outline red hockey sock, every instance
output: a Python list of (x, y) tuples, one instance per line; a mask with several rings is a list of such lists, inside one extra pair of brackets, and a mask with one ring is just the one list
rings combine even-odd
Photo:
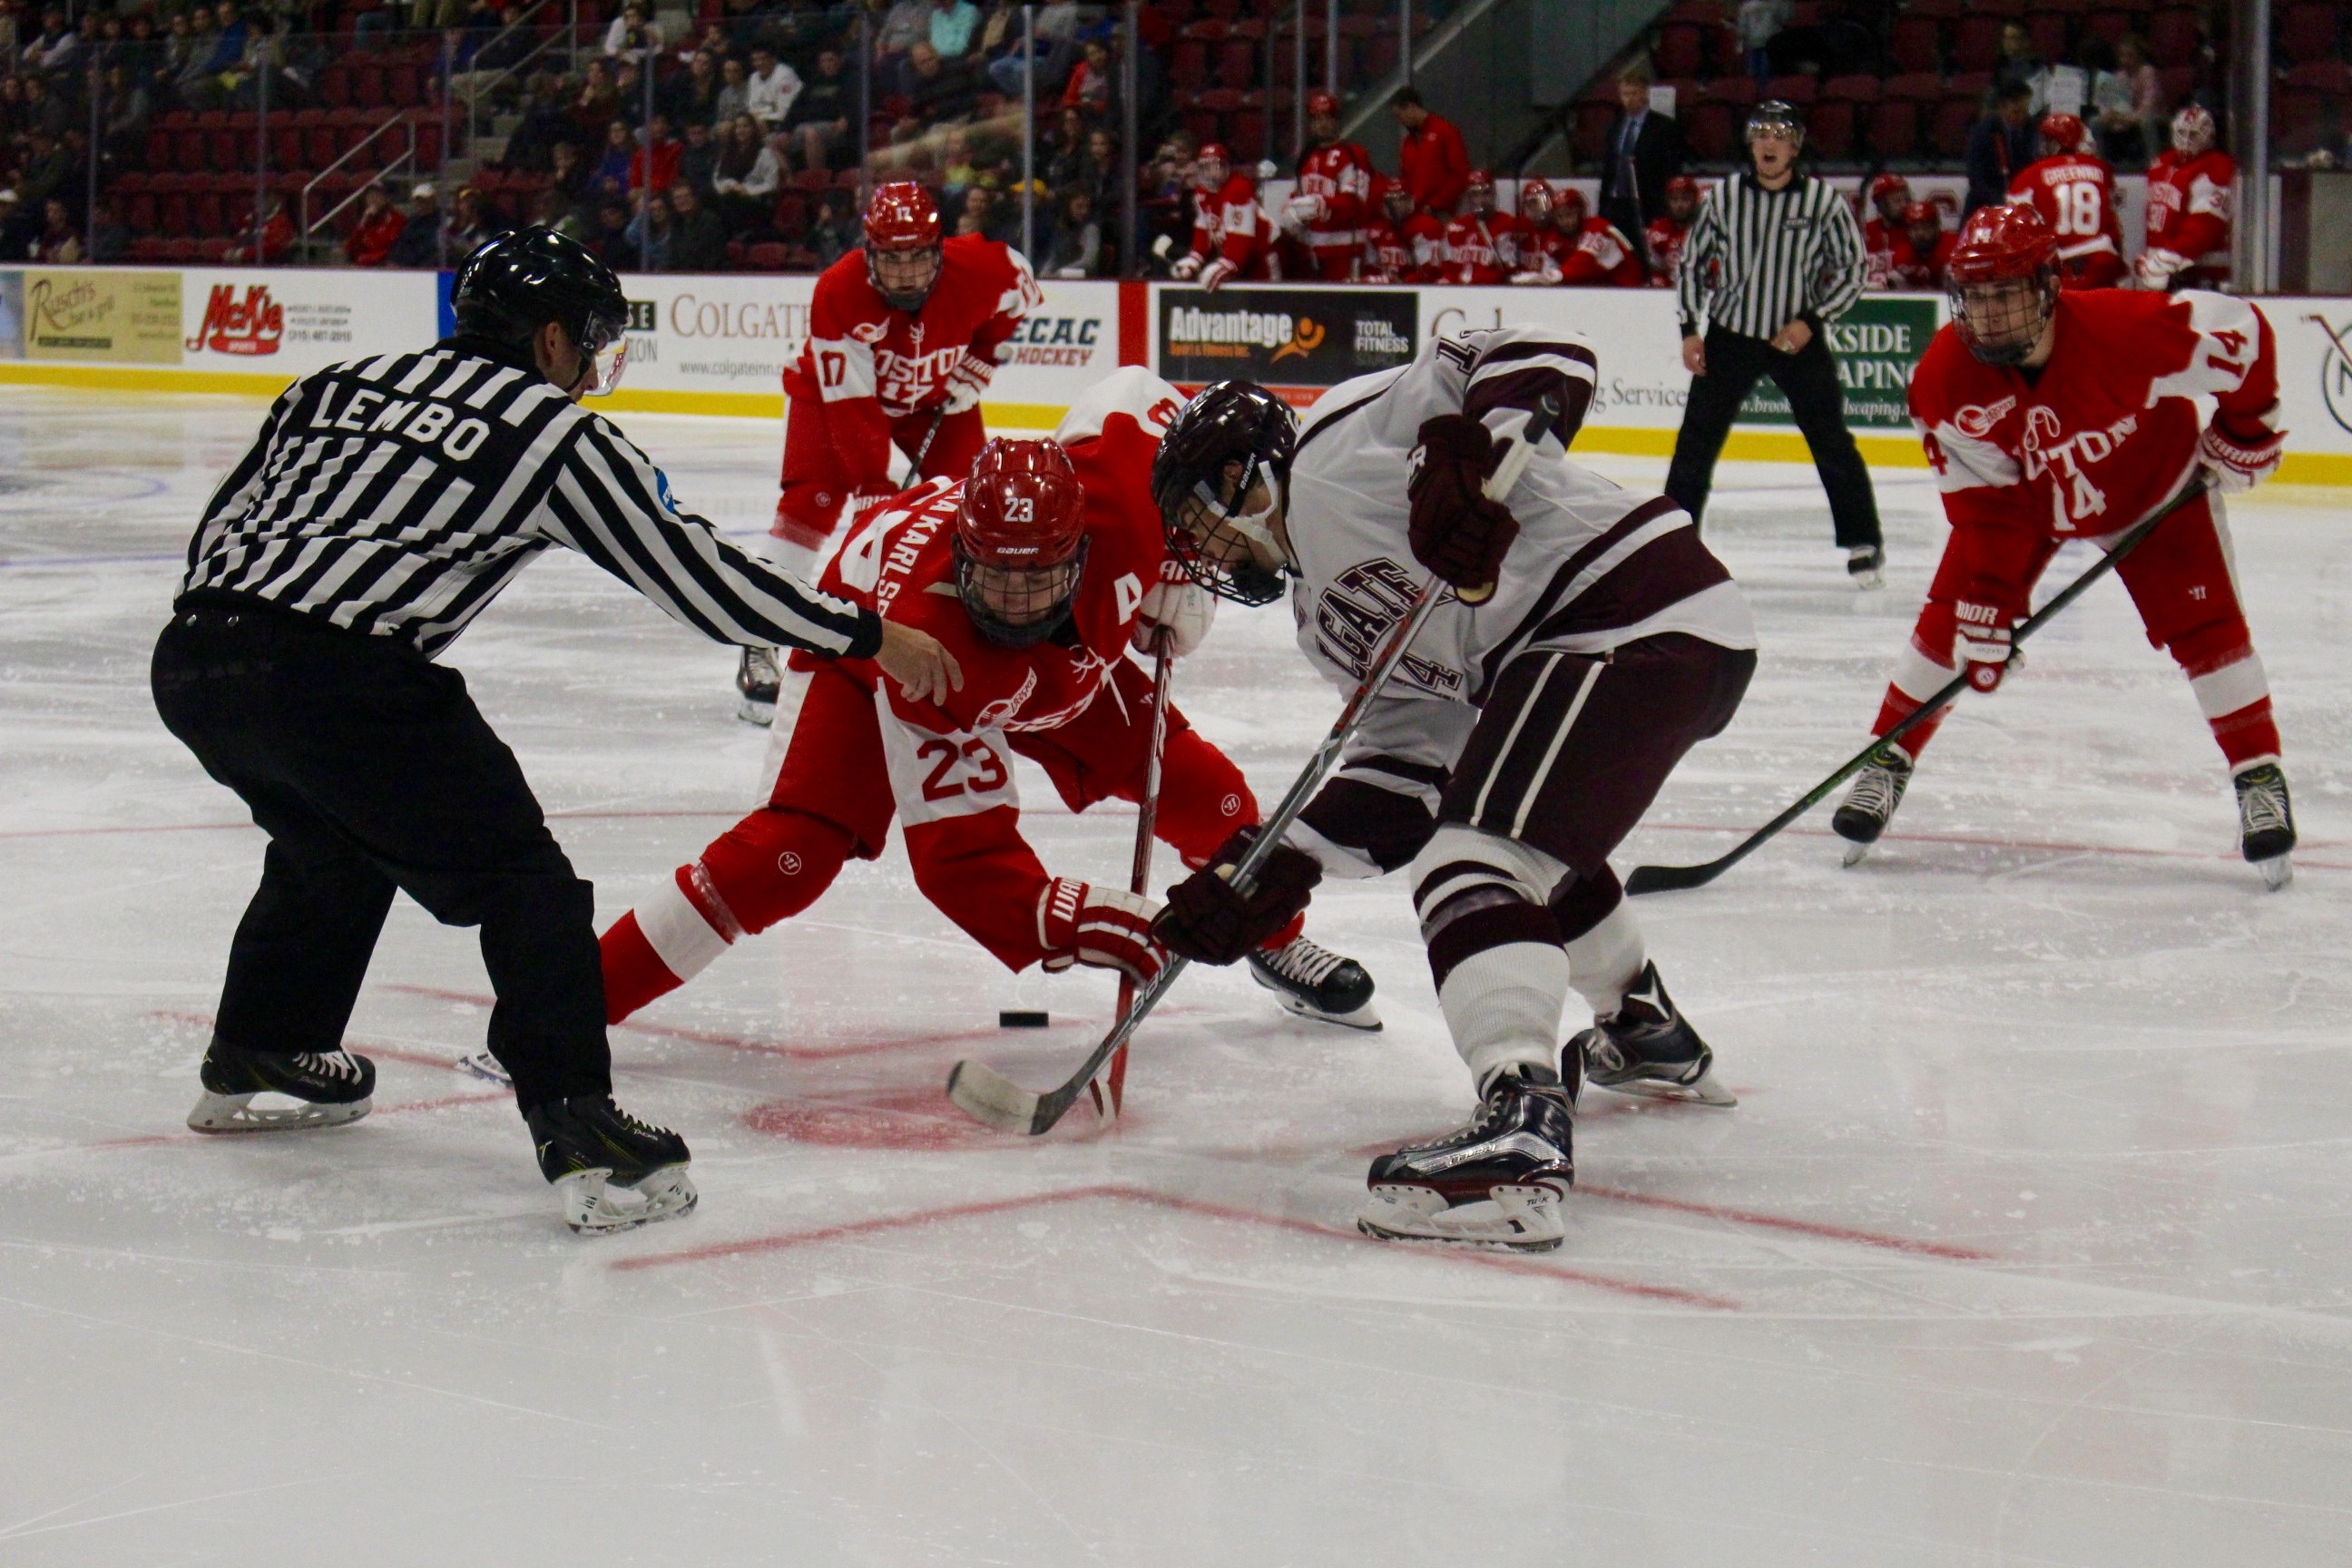
[(2209, 723), (2233, 774), (2254, 763), (2278, 760), (2282, 752), (2281, 737), (2273, 715), (2271, 698), (2267, 696), (2236, 711), (2210, 719)]
[(607, 1024), (618, 1024), (646, 1005), (683, 984), (683, 978), (672, 973), (642, 931), (635, 910), (631, 910), (604, 934), (600, 943)]

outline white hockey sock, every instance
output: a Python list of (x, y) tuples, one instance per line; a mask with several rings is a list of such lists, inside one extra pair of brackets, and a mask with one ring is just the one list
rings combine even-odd
[(1478, 1084), (1501, 1067), (1521, 1063), (1558, 1069), (1559, 1025), (1570, 978), (1569, 955), (1557, 945), (1521, 942), (1490, 948), (1461, 962), (1448, 976), (1438, 998), (1454, 1043)]
[(1625, 993), (1639, 978), (1647, 962), (1643, 936), (1627, 901), (1622, 901), (1600, 923), (1566, 945), (1573, 987), (1591, 1005), (1596, 1018), (1610, 1017), (1622, 1009)]
[(731, 945), (732, 935), (714, 928), (672, 877), (634, 910), (640, 931), (669, 973), (680, 982), (692, 978)]

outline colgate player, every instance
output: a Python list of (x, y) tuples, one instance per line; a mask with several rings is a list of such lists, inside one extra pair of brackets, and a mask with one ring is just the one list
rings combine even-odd
[[(2276, 469), (2283, 448), (2272, 326), (2250, 301), (2197, 289), (2167, 297), (2117, 289), (2061, 291), (2056, 237), (2032, 205), (2000, 205), (1972, 213), (1949, 266), (1952, 322), (1934, 336), (1911, 381), (1910, 402), (1952, 526), (1941, 563), (1873, 728), (1881, 736), (1963, 668), (1976, 691), (1993, 692), (2009, 665), (2012, 627), (2041, 574), (2064, 541), (2082, 537), (2102, 547), (2167, 504), (2201, 468), (2209, 490), (2161, 522), (2116, 568), (2154, 645), (2168, 651), (2188, 678), (2235, 783), (2242, 854), (2274, 889), (2288, 882), (2295, 832), (2267, 681), (2238, 597), (2220, 495), (2242, 491)], [(1865, 766), (1833, 820), (1853, 865), (1883, 833), (1939, 719), (1931, 719)], [(2216, 405), (2200, 426), (2200, 399)]]
[(1401, 183), (1386, 175), (1374, 174), (1371, 193), (1378, 215), (1366, 227), (1364, 240), (1364, 265), (1360, 280), (1380, 284), (1433, 282), (1444, 241), (1444, 226), (1427, 214), (1415, 211), (1411, 193)]
[[(1214, 602), (1168, 562), (1148, 479), (1160, 436), (1183, 401), (1174, 388), (1134, 366), (1114, 374), (1075, 405), (1052, 441), (992, 440), (966, 482), (932, 479), (864, 520), (824, 572), (826, 589), (900, 624), (933, 628), (959, 658), (963, 685), (941, 702), (911, 702), (867, 661), (790, 661), (770, 748), (770, 797), (603, 936), (607, 1017), (615, 1023), (692, 977), (745, 933), (757, 933), (811, 907), (849, 858), (877, 858), (898, 816), (918, 888), (1009, 968), (1109, 967), (1147, 984), (1166, 958), (1149, 929), (1160, 905), (1129, 890), (1049, 874), (1021, 834), (1013, 754), (1039, 763), (1072, 811), (1111, 798), (1136, 800), (1145, 782), (1154, 682), (1125, 652), (1154, 627), (1166, 627), (1180, 656), (1206, 634)], [(1156, 831), (1196, 868), (1258, 817), (1255, 803), (1237, 767), (1171, 711)], [(1360, 966), (1303, 938), (1295, 921), (1249, 955), (1253, 974), (1299, 1016), (1376, 1029), (1372, 983)]]
[[(925, 187), (910, 181), (879, 185), (864, 216), (865, 248), (842, 258), (818, 278), (812, 298), (808, 342), (783, 374), (786, 422), (780, 491), (769, 555), (799, 574), (809, 577), (845, 513), (854, 520), (898, 490), (888, 473), (891, 447), (921, 462), (908, 479), (967, 473), (986, 438), (979, 403), (1024, 317), (1043, 301), (1028, 263), (1015, 249), (975, 235), (942, 238), (940, 217)], [(746, 649), (738, 677), (743, 720), (765, 725), (772, 714), (779, 677), (769, 650)]]
[(1173, 264), (1171, 276), (1181, 282), (1196, 279), (1210, 292), (1230, 280), (1254, 281), (1277, 279), (1282, 276), (1275, 249), (1276, 229), (1258, 205), (1255, 183), (1247, 175), (1234, 170), (1225, 146), (1213, 142), (1202, 145), (1192, 163), (1195, 216), (1192, 249)]
[(1286, 204), (1280, 226), (1312, 259), (1312, 268), (1301, 276), (1343, 283), (1356, 279), (1363, 244), (1363, 226), (1370, 213), (1371, 184), (1374, 174), (1369, 153), (1360, 144), (1339, 138), (1339, 100), (1328, 91), (1316, 90), (1307, 100), (1309, 148), (1298, 158), (1297, 188)]
[(1445, 226), (1439, 281), (1456, 284), (1500, 284), (1507, 281), (1517, 265), (1521, 226), (1513, 216), (1497, 212), (1496, 186), (1491, 171), (1474, 168), (1469, 174), (1459, 214)]
[(2113, 171), (2096, 153), (2084, 122), (2070, 113), (2046, 114), (2038, 126), (2046, 156), (2018, 172), (2011, 180), (2008, 199), (2034, 205), (2057, 238), (2062, 289), (2115, 288), (2125, 277), (2121, 233), (2113, 198)]
[(1907, 224), (1906, 212), (1914, 201), (1910, 185), (1903, 176), (1887, 172), (1874, 178), (1868, 188), (1867, 201), (1874, 214), (1863, 226), (1866, 267), (1866, 287), (1877, 289), (1894, 288), (1893, 276), (1898, 247)]
[(1649, 282), (1654, 286), (1674, 287), (1677, 281), (1682, 253), (1701, 198), (1700, 187), (1691, 177), (1677, 175), (1668, 181), (1663, 190), (1666, 211), (1646, 226), (1645, 236), (1649, 255)]
[(2211, 113), (2193, 103), (2178, 111), (2171, 127), (2172, 146), (2148, 168), (2146, 247), (2136, 267), (2137, 285), (2143, 289), (2217, 288), (2229, 281), (2233, 185), (2237, 172), (2234, 160), (2215, 146), (2216, 130)]

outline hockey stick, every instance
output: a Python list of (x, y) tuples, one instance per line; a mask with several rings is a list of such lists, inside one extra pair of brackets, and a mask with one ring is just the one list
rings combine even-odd
[[(1129, 1009), (1074, 1075), (1055, 1089), (1043, 1094), (1025, 1089), (977, 1060), (961, 1060), (951, 1068), (946, 1088), (950, 1100), (974, 1119), (1003, 1131), (1037, 1136), (1054, 1128), (1112, 1054), (1124, 1046), (1187, 967), (1188, 960), (1175, 956), (1140, 993)], [(1332, 727), (1273, 813), (1262, 821), (1250, 847), (1231, 875), (1234, 886), (1245, 892), (1255, 886), (1255, 875), (1338, 762), (1349, 739), (1404, 657), (1429, 614), (1443, 598), (1440, 582), (1428, 581), (1380, 648), (1364, 679), (1355, 688)], [(1484, 489), (1487, 498), (1500, 500), (1517, 484), (1542, 437), (1556, 428), (1562, 410), (1548, 396), (1507, 447)]]
[[(1953, 701), (1969, 684), (1964, 669), (1882, 736), (1878, 736), (1829, 776), (1723, 857), (1699, 865), (1677, 867), (1643, 865), (1635, 868), (1623, 883), (1628, 895), (1693, 889), (1708, 884), (1792, 823), (1868, 763), (1883, 748), (1896, 742)], [(2091, 584), (2110, 572), (2167, 518), (2207, 491), (2202, 477), (2196, 478), (2158, 512), (2136, 525), (2097, 562), (2014, 630), (2011, 647), (2021, 646), (2032, 634), (2077, 599)]]
[(912, 457), (908, 472), (908, 489), (920, 480), (923, 464), (933, 443), (940, 429), (947, 413), (946, 405), (943, 402), (934, 413), (922, 440)]
[[(1148, 891), (1165, 744), (1168, 701), (1172, 667), (1169, 633), (1163, 627), (1153, 634), (1154, 668), (1154, 705), (1144, 791), (1139, 805), (1139, 818), (1130, 871), (1130, 893), (1141, 896)], [(1123, 1043), (1111, 1056), (1105, 1079), (1088, 1084), (1099, 1115), (1108, 1093), (1108, 1115), (1116, 1120), (1122, 1110), (1124, 1079), (1129, 1052)], [(1123, 975), (1118, 985), (1117, 1013), (1122, 1018), (1131, 1009), (1135, 994), (1134, 978)]]

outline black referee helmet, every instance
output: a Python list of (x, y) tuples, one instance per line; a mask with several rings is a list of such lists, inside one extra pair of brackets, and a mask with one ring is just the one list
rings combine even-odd
[(542, 226), (501, 235), (478, 248), (460, 264), (453, 284), (452, 304), (459, 331), (526, 349), (543, 323), (560, 323), (582, 353), (598, 358), (599, 391), (609, 392), (618, 378), (618, 363), (606, 368), (607, 351), (623, 342), (629, 308), (616, 274), (576, 240)]
[(1743, 141), (1751, 143), (1760, 135), (1773, 135), (1801, 146), (1806, 133), (1805, 122), (1800, 111), (1786, 100), (1771, 100), (1759, 103), (1746, 121)]

